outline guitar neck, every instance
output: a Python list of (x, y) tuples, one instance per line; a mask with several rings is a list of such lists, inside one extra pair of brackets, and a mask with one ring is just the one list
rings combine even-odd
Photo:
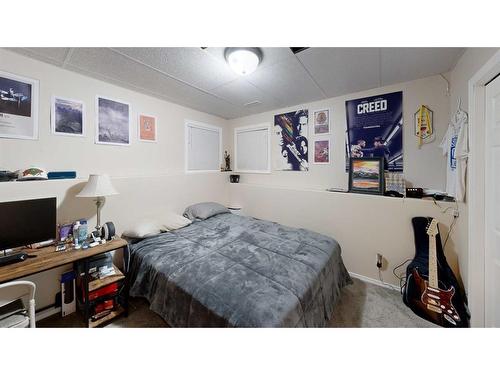
[(438, 281), (437, 254), (436, 251), (436, 235), (430, 235), (429, 238), (429, 286), (433, 288), (438, 289), (439, 286)]

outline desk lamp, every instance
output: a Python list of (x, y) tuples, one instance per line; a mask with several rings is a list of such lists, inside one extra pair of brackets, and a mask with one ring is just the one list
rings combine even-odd
[(97, 221), (96, 230), (99, 234), (101, 231), (100, 214), (101, 208), (104, 202), (104, 197), (113, 195), (117, 195), (118, 193), (113, 186), (110, 179), (108, 175), (103, 175), (91, 174), (85, 187), (75, 196), (81, 198), (97, 198), (95, 199), (97, 210)]

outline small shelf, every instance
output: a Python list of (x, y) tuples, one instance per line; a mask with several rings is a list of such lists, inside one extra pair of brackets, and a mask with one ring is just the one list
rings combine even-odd
[(125, 277), (121, 271), (114, 265), (113, 265), (115, 272), (115, 274), (106, 277), (101, 279), (97, 279), (90, 282), (89, 283), (89, 292), (91, 292), (106, 286), (124, 279)]
[(125, 312), (125, 310), (122, 306), (118, 305), (116, 309), (112, 311), (107, 315), (93, 322), (90, 318), (89, 321), (89, 326), (90, 328), (94, 328), (106, 323)]

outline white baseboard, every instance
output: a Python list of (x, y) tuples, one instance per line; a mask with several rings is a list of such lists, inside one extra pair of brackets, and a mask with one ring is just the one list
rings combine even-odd
[(52, 307), (50, 308), (44, 309), (40, 311), (35, 314), (35, 320), (38, 321), (44, 319), (48, 317), (56, 314), (61, 313), (61, 307)]
[(369, 283), (386, 288), (388, 289), (400, 291), (400, 287), (396, 285), (386, 283), (379, 280), (368, 277), (351, 272), (349, 272), (350, 276), (361, 280), (365, 282)]

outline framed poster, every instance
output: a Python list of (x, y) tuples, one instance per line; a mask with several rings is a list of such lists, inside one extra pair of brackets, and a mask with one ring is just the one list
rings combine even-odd
[(328, 139), (324, 140), (315, 140), (314, 143), (314, 164), (330, 164), (330, 141), (331, 140)]
[(139, 122), (138, 131), (138, 137), (140, 141), (151, 142), (157, 142), (157, 120), (155, 116), (148, 115), (144, 114), (139, 114), (138, 124)]
[(96, 103), (97, 114), (96, 123), (96, 137), (95, 141), (97, 144), (118, 145), (130, 145), (130, 105), (124, 102), (107, 98), (100, 96), (96, 96)]
[(38, 139), (38, 113), (39, 91), (39, 81), (33, 79), (1, 71), (0, 72), (0, 137), (26, 139)]
[(346, 102), (347, 131), (346, 136), (346, 170), (348, 170), (348, 165), (350, 157), (381, 157), (384, 159), (384, 168), (389, 171), (394, 172), (403, 172), (403, 96), (402, 91), (347, 101)]
[(326, 109), (322, 110), (314, 111), (314, 133), (315, 135), (322, 134), (330, 134), (330, 113), (329, 109)]
[(354, 158), (350, 158), (349, 179), (349, 192), (381, 195), (385, 192), (384, 185), (384, 169), (383, 164), (384, 162), (382, 157), (376, 158)]
[(85, 104), (81, 101), (53, 96), (52, 98), (51, 119), (52, 134), (72, 136), (85, 136)]
[(280, 114), (274, 116), (274, 120), (275, 140), (278, 145), (278, 153), (274, 159), (274, 165), (276, 170), (287, 171), (308, 171), (309, 167), (308, 162), (308, 141), (307, 137), (308, 115), (308, 109)]

